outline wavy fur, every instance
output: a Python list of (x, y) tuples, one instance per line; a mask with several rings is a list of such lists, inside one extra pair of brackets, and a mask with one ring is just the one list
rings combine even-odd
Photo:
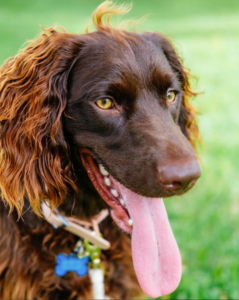
[[(15, 207), (21, 215), (25, 196), (29, 199), (31, 206), (36, 213), (40, 215), (40, 199), (46, 200), (51, 199), (51, 206), (58, 206), (65, 198), (70, 188), (76, 190), (75, 180), (73, 167), (69, 159), (69, 150), (62, 131), (61, 118), (67, 103), (67, 78), (80, 50), (82, 41), (81, 36), (67, 33), (63, 28), (59, 31), (53, 28), (47, 28), (39, 37), (34, 40), (16, 56), (7, 60), (0, 70), (0, 121), (2, 125), (2, 140), (0, 145), (4, 150), (0, 166), (0, 183), (1, 197), (9, 206), (11, 210)], [(194, 146), (198, 136), (198, 129), (195, 117), (195, 110), (189, 102), (189, 97), (197, 95), (190, 88), (187, 72), (181, 70), (183, 85), (185, 95), (183, 104), (184, 110), (181, 115), (179, 121), (184, 133)], [(92, 16), (93, 23), (97, 30), (112, 30), (110, 23), (111, 17), (116, 14), (122, 14), (130, 11), (130, 6), (114, 6), (111, 1), (106, 1), (99, 6)], [(177, 69), (182, 67), (172, 49), (166, 49), (165, 53)]]
[[(44, 220), (36, 217), (30, 210), (25, 211), (24, 220), (15, 221), (26, 209), (27, 198), (35, 214), (41, 215), (40, 204), (40, 199), (49, 200), (52, 208), (61, 204), (71, 192), (77, 191), (76, 175), (71, 159), (69, 146), (64, 137), (62, 120), (64, 115), (67, 119), (65, 112), (68, 96), (68, 77), (88, 36), (87, 34), (79, 35), (68, 34), (63, 28), (48, 28), (37, 38), (33, 40), (16, 56), (7, 60), (0, 70), (0, 182), (1, 198), (9, 208), (0, 203), (0, 227), (4, 234), (0, 235), (0, 298), (7, 299), (88, 299), (92, 298), (91, 286), (89, 277), (80, 278), (72, 272), (61, 278), (54, 275), (55, 258), (57, 253), (71, 253), (78, 238), (62, 229), (55, 229)], [(106, 294), (115, 299), (128, 299), (141, 293), (133, 268), (130, 247), (130, 240), (119, 231), (116, 227), (112, 227), (112, 219), (107, 219), (102, 225), (101, 231), (112, 244), (111, 249), (103, 252), (102, 259), (106, 272)], [(177, 72), (184, 91), (184, 97), (179, 120), (179, 124), (183, 133), (194, 146), (199, 137), (194, 108), (188, 100), (197, 94), (190, 89), (189, 74), (182, 66), (181, 62), (172, 46), (165, 37), (161, 36), (163, 42), (164, 52), (173, 69)], [(110, 23), (111, 17), (117, 14), (124, 14), (130, 10), (130, 6), (114, 6), (111, 1), (104, 1), (93, 14), (92, 21), (97, 31), (101, 31), (120, 41), (124, 42), (125, 31), (121, 31), (113, 28)], [(89, 216), (94, 214), (92, 207), (100, 209), (100, 199), (94, 193), (87, 195), (79, 190), (80, 199), (76, 204), (74, 213), (80, 217), (85, 217), (85, 210)], [(61, 207), (66, 215), (70, 215), (74, 201), (67, 199)], [(155, 34), (153, 38), (156, 44), (160, 35)], [(8, 217), (8, 209), (14, 212)], [(78, 178), (82, 183), (84, 178)]]

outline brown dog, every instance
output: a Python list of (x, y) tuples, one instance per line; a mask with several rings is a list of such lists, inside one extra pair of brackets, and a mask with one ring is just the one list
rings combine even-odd
[[(109, 23), (111, 15), (126, 12), (124, 7), (114, 8), (109, 1), (102, 4), (92, 16), (97, 31), (81, 35), (74, 35), (49, 28), (38, 38), (32, 41), (21, 53), (7, 61), (0, 70), (0, 106), (1, 142), (0, 187), (1, 191), (0, 216), (0, 299), (92, 299), (91, 283), (88, 275), (81, 277), (71, 272), (61, 278), (54, 273), (56, 255), (60, 253), (70, 254), (79, 238), (61, 228), (56, 229), (43, 218), (38, 217), (41, 213), (40, 201), (47, 201), (52, 209), (59, 205), (59, 211), (66, 216), (74, 215), (81, 220), (88, 221), (106, 205), (114, 221), (127, 235), (112, 225), (112, 220), (109, 216), (101, 223), (100, 229), (105, 239), (111, 242), (111, 248), (101, 254), (102, 265), (105, 270), (105, 292), (108, 297), (119, 299), (128, 299), (141, 293), (132, 266), (129, 235), (132, 235), (133, 264), (139, 283), (147, 294), (154, 297), (172, 292), (178, 285), (181, 275), (181, 264), (180, 255), (170, 227), (161, 197), (168, 197), (184, 193), (194, 185), (200, 174), (197, 158), (192, 145), (198, 137), (198, 131), (193, 110), (188, 101), (189, 97), (196, 95), (190, 90), (188, 75), (170, 42), (160, 33), (148, 33), (138, 34), (112, 28)], [(106, 25), (101, 20), (107, 15)], [(8, 216), (9, 206), (12, 213)], [(18, 223), (17, 216), (22, 216)]]

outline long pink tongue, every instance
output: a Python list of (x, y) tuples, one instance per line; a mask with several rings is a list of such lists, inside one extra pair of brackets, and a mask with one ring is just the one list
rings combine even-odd
[(144, 292), (151, 297), (157, 297), (171, 293), (177, 288), (181, 278), (181, 258), (179, 250), (171, 228), (168, 220), (167, 213), (162, 198), (149, 198), (138, 195), (123, 186), (119, 183), (119, 188), (122, 195), (126, 202), (127, 208), (133, 221), (132, 242), (132, 250), (134, 266), (138, 280)]

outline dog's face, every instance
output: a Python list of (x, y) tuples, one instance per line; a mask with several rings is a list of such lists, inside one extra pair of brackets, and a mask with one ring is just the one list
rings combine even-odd
[(72, 70), (68, 80), (69, 86), (68, 102), (65, 114), (71, 118), (65, 118), (65, 136), (71, 140), (78, 147), (79, 152), (83, 149), (89, 149), (88, 155), (81, 155), (84, 157), (92, 155), (96, 164), (100, 164), (118, 181), (136, 193), (149, 197), (163, 197), (183, 193), (193, 185), (200, 174), (199, 168), (194, 150), (187, 140), (178, 124), (184, 93), (181, 73), (174, 70), (164, 52), (164, 44), (170, 45), (164, 38), (156, 34), (138, 34), (124, 33), (116, 36), (112, 33), (91, 33), (83, 45), (78, 58)]

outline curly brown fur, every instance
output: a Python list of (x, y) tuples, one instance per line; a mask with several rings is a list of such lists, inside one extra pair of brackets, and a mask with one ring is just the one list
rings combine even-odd
[[(129, 9), (122, 6), (117, 8), (106, 1), (96, 11), (93, 16), (93, 21), (97, 31), (81, 35), (76, 35), (50, 28), (46, 30), (16, 56), (7, 60), (0, 70), (0, 121), (1, 125), (0, 184), (1, 195), (0, 210), (0, 299), (93, 299), (89, 276), (79, 277), (72, 271), (63, 277), (56, 276), (54, 272), (56, 253), (71, 253), (78, 238), (63, 229), (55, 229), (41, 217), (40, 200), (49, 200), (52, 210), (56, 205), (65, 214), (87, 219), (99, 212), (105, 205), (89, 179), (81, 161), (79, 150), (83, 148), (90, 149), (96, 159), (105, 165), (116, 179), (137, 193), (151, 197), (170, 196), (175, 193), (181, 194), (184, 190), (170, 192), (158, 183), (158, 178), (152, 168), (173, 161), (180, 161), (186, 168), (197, 160), (191, 144), (195, 147), (195, 142), (199, 137), (194, 108), (189, 103), (189, 97), (197, 95), (191, 90), (188, 76), (172, 45), (163, 35), (156, 33), (137, 34), (112, 28), (109, 23), (112, 15), (125, 12)], [(130, 246), (130, 238), (117, 229), (109, 216), (100, 226), (103, 236), (112, 243), (110, 250), (102, 252), (102, 260), (105, 270), (106, 295), (116, 299), (129, 299), (142, 293), (133, 270)], [(119, 111), (123, 112), (120, 118), (110, 115), (103, 117), (91, 105), (103, 94), (113, 94)], [(164, 100), (163, 91), (171, 84), (178, 88), (178, 104), (170, 108)], [(162, 63), (162, 69), (157, 69), (157, 63)], [(164, 131), (159, 128), (170, 128)]]
[[(61, 253), (67, 254), (71, 253), (78, 239), (63, 229), (55, 229), (45, 221), (37, 218), (33, 212), (27, 212), (24, 216), (24, 220), (17, 221), (17, 213), (12, 213), (9, 217), (5, 206), (0, 201), (0, 211), (1, 215), (0, 224), (1, 232), (5, 232), (0, 237), (0, 299), (93, 299), (90, 280), (88, 276), (80, 277), (73, 272), (69, 273), (63, 277), (56, 276), (54, 272), (56, 254)], [(130, 247), (130, 239), (117, 229), (109, 218), (102, 224), (102, 232), (105, 238), (111, 242), (111, 250), (104, 251), (101, 258), (106, 271), (105, 278), (106, 294), (115, 299), (130, 299), (141, 292), (138, 285), (133, 268)]]

